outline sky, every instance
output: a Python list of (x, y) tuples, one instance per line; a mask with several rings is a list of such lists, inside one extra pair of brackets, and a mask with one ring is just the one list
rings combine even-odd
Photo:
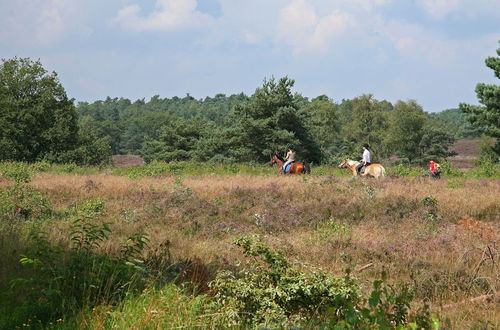
[(293, 91), (310, 98), (325, 94), (336, 102), (369, 93), (379, 100), (396, 101), (414, 99), (429, 113), (457, 107), (460, 102), (478, 104), (474, 88), (480, 82), (499, 84), (492, 71), (483, 63), (487, 56), (496, 56), (496, 49), (500, 47), (500, 0), (104, 0), (0, 0), (0, 58), (27, 57), (40, 61), (47, 70), (56, 72), (69, 97), (79, 101), (92, 102), (110, 97), (147, 100), (156, 94), (163, 98), (189, 94), (198, 99), (222, 93), (228, 95), (240, 93), (251, 95), (267, 79), (286, 76), (296, 81)]

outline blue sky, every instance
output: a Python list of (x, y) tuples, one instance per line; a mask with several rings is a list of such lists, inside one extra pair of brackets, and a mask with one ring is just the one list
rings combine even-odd
[(430, 112), (456, 107), (461, 102), (477, 104), (474, 88), (477, 82), (498, 83), (491, 70), (484, 65), (484, 58), (494, 55), (500, 39), (500, 0), (104, 0), (0, 0), (0, 58), (24, 57), (39, 58), (48, 71), (56, 71), (69, 96), (79, 101), (93, 102), (108, 97), (124, 97), (134, 100), (139, 98), (184, 96), (188, 93), (198, 99), (223, 93), (228, 95), (243, 92), (250, 96), (265, 78), (288, 76), (296, 81), (294, 91), (311, 98), (325, 93), (335, 101), (371, 92), (378, 99), (392, 101), (414, 99)]

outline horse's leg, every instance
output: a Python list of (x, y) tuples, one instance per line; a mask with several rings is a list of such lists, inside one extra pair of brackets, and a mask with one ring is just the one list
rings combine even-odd
[(355, 175), (355, 178), (358, 174), (355, 166), (351, 167), (351, 169), (354, 177)]

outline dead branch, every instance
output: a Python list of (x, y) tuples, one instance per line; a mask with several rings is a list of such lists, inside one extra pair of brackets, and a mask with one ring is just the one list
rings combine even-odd
[(367, 264), (363, 266), (356, 270), (357, 273), (358, 271), (358, 273), (363, 271), (369, 268), (374, 266), (374, 263), (370, 263), (368, 264)]
[(443, 309), (447, 309), (459, 306), (468, 303), (479, 304), (484, 303), (484, 304), (488, 303), (499, 302), (500, 300), (500, 291), (497, 291), (496, 293), (478, 296), (478, 297), (471, 298), (455, 303), (444, 305), (442, 307)]

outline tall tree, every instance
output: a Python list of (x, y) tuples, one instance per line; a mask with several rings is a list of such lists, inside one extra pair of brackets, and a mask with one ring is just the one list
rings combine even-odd
[[(500, 156), (500, 85), (487, 84), (483, 83), (478, 83), (475, 90), (477, 95), (478, 101), (484, 106), (477, 106), (460, 103), (460, 109), (469, 114), (469, 119), (473, 125), (484, 128), (486, 134), (498, 139), (494, 149), (498, 156)], [(494, 71), (495, 76), (500, 79), (500, 47), (497, 51), (497, 57), (489, 57), (485, 60), (485, 64)]]
[(153, 160), (170, 161), (197, 160), (198, 145), (200, 140), (212, 126), (204, 120), (197, 118), (188, 120), (181, 118), (177, 118), (161, 128), (158, 139), (147, 138), (144, 143), (144, 148), (140, 151), (147, 163)]
[(0, 67), (0, 160), (31, 161), (45, 160), (53, 162), (70, 162), (88, 165), (94, 165), (107, 163), (111, 160), (110, 140), (107, 136), (100, 139), (91, 131), (79, 129), (76, 109), (71, 98), (69, 99), (55, 72), (49, 74), (43, 67), (40, 61), (34, 61), (28, 58), (16, 58), (8, 60), (2, 60)]
[(305, 125), (305, 120), (299, 110), (299, 104), (303, 99), (292, 94), (291, 90), (295, 81), (284, 76), (277, 81), (273, 78), (264, 82), (263, 86), (257, 89), (247, 103), (235, 107), (232, 117), (235, 124), (231, 129), (231, 148), (230, 153), (233, 158), (243, 160), (264, 161), (269, 159), (269, 154), (275, 152), (285, 152), (288, 147), (293, 146), (301, 158), (311, 161), (320, 161), (320, 152)]
[(28, 58), (16, 58), (8, 60), (2, 60), (0, 71), (0, 160), (33, 161), (42, 159), (47, 155), (60, 153), (74, 148), (78, 138), (77, 116), (73, 101), (69, 99), (55, 72), (48, 74), (39, 61), (33, 61)]
[(342, 135), (344, 140), (345, 152), (358, 155), (362, 151), (361, 147), (363, 143), (368, 143), (374, 151), (374, 158), (385, 156), (386, 152), (383, 147), (383, 142), (387, 125), (387, 114), (388, 102), (381, 102), (375, 99), (372, 94), (366, 94), (355, 98), (351, 101), (352, 109), (351, 120), (342, 127)]
[(311, 134), (313, 139), (318, 145), (321, 150), (322, 158), (325, 161), (332, 162), (337, 154), (339, 153), (340, 145), (340, 127), (338, 115), (337, 105), (325, 95), (322, 95), (315, 98), (307, 105), (302, 110), (307, 119), (306, 124)]
[(423, 128), (427, 119), (426, 115), (421, 106), (415, 100), (409, 100), (408, 102), (398, 101), (391, 112), (389, 114), (389, 125), (386, 143), (393, 153), (400, 157), (405, 158), (410, 162), (421, 157), (420, 143), (424, 134)]

